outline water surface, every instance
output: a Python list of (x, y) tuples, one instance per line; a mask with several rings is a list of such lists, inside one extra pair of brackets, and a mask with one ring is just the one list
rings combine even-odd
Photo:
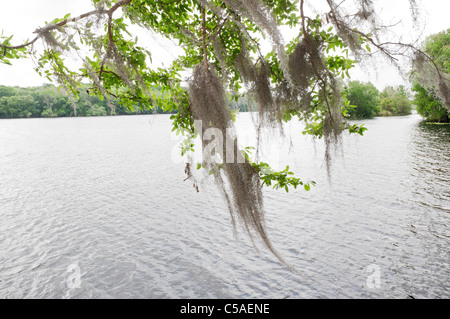
[[(183, 162), (177, 161), (177, 141), (172, 137), (169, 117), (165, 115), (120, 117), (1, 120), (0, 126), (0, 298), (422, 298), (450, 298), (449, 244), (450, 200), (450, 126), (424, 124), (418, 115), (364, 121), (369, 130), (364, 137), (344, 136), (341, 147), (343, 157), (336, 153), (329, 180), (323, 160), (323, 144), (300, 134), (301, 127), (296, 122), (284, 128), (284, 139), (264, 138), (265, 154), (281, 169), (287, 164), (303, 179), (316, 181), (317, 186), (309, 192), (265, 190), (265, 205), (268, 230), (275, 247), (300, 274), (290, 271), (259, 245), (257, 251), (243, 231), (238, 228), (238, 238), (234, 237), (229, 214), (216, 188), (208, 179), (200, 184), (200, 194), (185, 179)], [(242, 140), (254, 143), (250, 114), (241, 114), (237, 124)]]

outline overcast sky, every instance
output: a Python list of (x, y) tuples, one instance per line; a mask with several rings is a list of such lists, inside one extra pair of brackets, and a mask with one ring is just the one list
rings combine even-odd
[[(13, 44), (20, 44), (28, 38), (33, 38), (33, 31), (38, 27), (44, 26), (46, 21), (50, 21), (57, 17), (61, 17), (70, 12), (73, 17), (77, 16), (92, 9), (91, 0), (0, 0), (0, 29), (7, 35), (15, 34)], [(395, 32), (396, 36), (402, 37), (405, 43), (417, 38), (420, 34), (424, 36), (442, 31), (450, 27), (450, 0), (416, 0), (421, 8), (423, 25), (418, 27), (411, 24), (408, 0), (374, 0), (385, 22), (389, 24), (403, 21), (396, 26)], [(0, 63), (0, 85), (17, 86), (37, 86), (49, 81), (41, 78), (33, 69), (35, 64), (30, 60), (14, 60), (12, 67)], [(352, 78), (364, 81), (371, 81), (380, 89), (387, 85), (395, 85), (402, 84), (402, 80), (398, 75), (394, 68), (382, 67), (376, 72), (370, 72), (371, 69), (358, 69), (352, 72)], [(148, 32), (139, 33), (140, 45), (148, 47), (152, 53), (154, 65), (169, 64), (170, 58), (175, 57), (176, 53), (170, 43), (159, 41)], [(312, 0), (316, 2), (325, 0)]]

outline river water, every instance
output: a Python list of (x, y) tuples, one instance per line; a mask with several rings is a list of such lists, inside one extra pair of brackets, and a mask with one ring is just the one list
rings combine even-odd
[[(318, 183), (309, 193), (302, 190), (264, 190), (267, 230), (274, 246), (296, 271), (291, 271), (256, 242), (256, 248), (239, 226), (235, 237), (226, 206), (213, 183), (201, 176), (199, 194), (185, 178), (184, 163), (178, 158), (177, 139), (172, 135), (169, 115), (149, 116), (0, 120), (0, 298), (401, 298), (450, 298), (450, 126), (424, 124), (418, 115), (376, 119), (363, 121), (368, 129), (364, 137), (344, 135), (340, 147), (335, 154), (329, 177), (323, 159), (323, 143), (302, 135), (300, 124), (294, 122), (284, 128), (284, 136), (263, 135), (261, 159), (271, 159), (275, 167), (284, 168), (287, 163), (298, 177)], [(251, 114), (240, 114), (236, 128), (247, 145), (255, 142)]]

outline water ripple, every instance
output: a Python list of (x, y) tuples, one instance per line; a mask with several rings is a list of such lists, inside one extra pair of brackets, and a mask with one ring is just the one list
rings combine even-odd
[[(258, 252), (240, 227), (235, 238), (227, 209), (214, 185), (208, 180), (201, 183), (201, 193), (196, 193), (184, 179), (184, 164), (171, 161), (170, 155), (177, 142), (170, 135), (170, 119), (166, 115), (105, 118), (1, 121), (0, 133), (0, 298), (385, 298), (450, 298), (449, 244), (450, 182), (450, 127), (423, 124), (418, 116), (369, 120), (365, 125), (370, 129), (364, 138), (345, 136), (343, 140), (344, 158), (335, 158), (330, 182), (323, 166), (323, 143), (315, 143), (298, 133), (301, 129), (297, 123), (285, 128), (291, 137), (277, 140), (278, 152), (268, 154), (281, 168), (286, 163), (303, 178), (316, 180), (317, 185), (311, 192), (297, 191), (287, 194), (280, 191), (264, 190), (268, 231), (274, 245), (298, 273), (292, 272), (280, 263), (257, 242)], [(252, 141), (251, 119), (244, 113), (238, 120), (238, 131)], [(367, 285), (374, 268), (379, 270), (379, 286), (374, 288)], [(79, 287), (73, 287), (75, 277), (80, 279)], [(288, 157), (276, 156), (289, 149)], [(275, 144), (267, 139), (268, 146)]]

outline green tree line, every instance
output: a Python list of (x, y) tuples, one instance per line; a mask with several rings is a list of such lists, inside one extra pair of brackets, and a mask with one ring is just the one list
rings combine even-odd
[[(90, 95), (87, 87), (81, 92), (79, 99), (71, 98), (68, 94), (61, 92), (54, 85), (46, 84), (42, 86), (25, 88), (17, 87), (0, 86), (0, 118), (31, 118), (104, 116), (115, 115), (158, 114), (173, 113), (177, 111), (168, 111), (156, 105), (155, 109), (139, 108), (130, 109), (122, 106), (116, 101), (107, 101), (96, 95)], [(410, 95), (403, 86), (387, 87), (381, 92), (370, 82), (350, 81), (345, 88), (347, 98), (352, 106), (347, 112), (348, 118), (371, 118), (375, 116), (398, 116), (411, 114), (411, 110), (415, 106), (419, 114), (430, 121), (449, 122), (450, 118), (448, 111), (436, 95), (433, 90), (427, 89), (415, 82), (412, 88), (414, 96)], [(231, 94), (228, 94), (228, 103), (231, 110), (243, 112), (254, 111), (256, 102), (253, 97), (245, 95), (236, 100), (232, 98)], [(154, 94), (160, 94), (160, 89), (154, 88)]]
[(347, 114), (350, 118), (370, 118), (376, 116), (398, 116), (411, 114), (412, 106), (412, 102), (407, 91), (402, 85), (395, 87), (386, 87), (381, 93), (371, 82), (363, 83), (359, 81), (350, 81), (346, 87), (347, 98), (352, 106), (348, 111)]
[(346, 87), (347, 98), (350, 102), (351, 106), (347, 112), (347, 116), (352, 119), (365, 118), (371, 118), (377, 116), (399, 116), (411, 114), (412, 108), (416, 108), (418, 114), (428, 121), (435, 122), (450, 123), (450, 114), (445, 106), (436, 94), (434, 90), (429, 88), (425, 88), (415, 81), (412, 88), (413, 94), (411, 95), (402, 85), (395, 87), (386, 87), (381, 93), (371, 82), (365, 83), (357, 81), (350, 81)]
[[(94, 116), (121, 115), (164, 113), (169, 113), (157, 106), (153, 110), (137, 107), (132, 110), (112, 100), (101, 99), (98, 95), (91, 95), (87, 86), (82, 91), (78, 99), (58, 90), (54, 85), (47, 84), (37, 87), (29, 87), (25, 88), (19, 87), (0, 86), (0, 118), (38, 118), (42, 117), (47, 118), (51, 117)], [(153, 93), (158, 95), (160, 90), (154, 87)]]
[[(403, 86), (393, 87), (387, 87), (381, 93), (372, 83), (362, 83), (358, 81), (352, 81), (347, 84), (346, 89), (347, 98), (353, 107), (347, 111), (347, 115), (351, 118), (370, 118), (376, 116), (389, 116), (406, 115), (411, 113), (411, 108), (415, 107), (418, 113), (428, 121), (450, 123), (450, 114), (448, 108), (444, 105), (442, 97), (438, 97), (436, 87), (432, 86), (427, 87), (418, 80), (422, 77), (427, 77), (428, 70), (424, 69), (419, 71), (416, 70), (411, 73), (412, 95), (407, 92)], [(427, 38), (422, 46), (422, 50), (432, 57), (436, 66), (440, 68), (444, 77), (450, 76), (450, 28), (448, 30), (432, 35)]]
[[(49, 84), (42, 85), (44, 86), (23, 88), (19, 87), (0, 86), (0, 118), (38, 118), (61, 117), (79, 117), (121, 115), (154, 114), (159, 114), (176, 113), (176, 110), (166, 110), (156, 105), (154, 109), (136, 107), (132, 109), (120, 105), (117, 101), (101, 99), (98, 95), (91, 95), (87, 86), (80, 92), (79, 100), (59, 90), (56, 86)], [(229, 104), (229, 108), (236, 111), (247, 112), (254, 108), (255, 100), (244, 96), (233, 100), (230, 93), (228, 97)], [(152, 92), (156, 95), (160, 95), (160, 88), (154, 88)]]

